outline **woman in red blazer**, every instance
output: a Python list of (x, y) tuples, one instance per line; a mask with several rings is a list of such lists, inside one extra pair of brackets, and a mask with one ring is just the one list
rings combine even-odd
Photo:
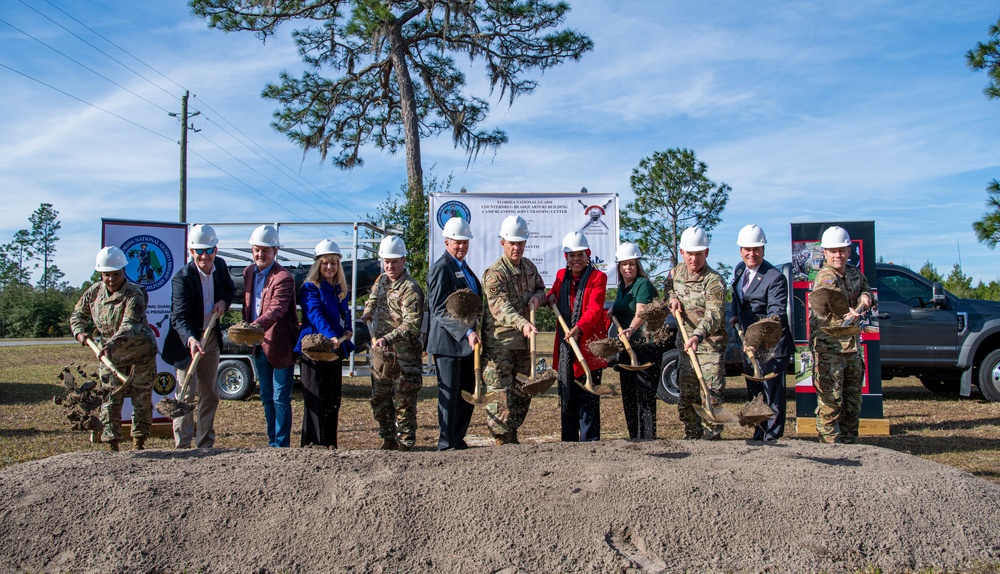
[(578, 442), (595, 441), (600, 439), (600, 397), (586, 391), (575, 382), (585, 380), (585, 371), (577, 361), (568, 341), (570, 337), (575, 338), (592, 373), (592, 381), (597, 386), (601, 381), (602, 369), (607, 366), (607, 360), (591, 354), (588, 342), (606, 337), (608, 328), (604, 307), (607, 277), (590, 263), (591, 250), (585, 236), (578, 232), (572, 232), (563, 239), (563, 250), (567, 263), (566, 268), (558, 271), (556, 279), (547, 297), (548, 304), (556, 304), (571, 332), (565, 333), (558, 324), (553, 361), (558, 366), (561, 419), (561, 440), (565, 442)]

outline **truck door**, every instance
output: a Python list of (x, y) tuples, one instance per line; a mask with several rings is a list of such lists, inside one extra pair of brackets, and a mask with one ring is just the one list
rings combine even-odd
[(958, 324), (955, 309), (939, 309), (932, 304), (932, 284), (924, 278), (904, 269), (889, 269), (879, 268), (878, 273), (878, 301), (881, 359), (883, 366), (903, 364), (911, 367), (917, 365), (953, 367), (958, 359)]

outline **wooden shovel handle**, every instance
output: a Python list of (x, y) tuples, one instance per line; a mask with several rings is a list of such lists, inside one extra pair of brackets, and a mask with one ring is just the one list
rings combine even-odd
[(617, 318), (612, 315), (612, 321), (618, 332), (618, 338), (623, 343), (630, 358), (633, 366), (638, 366), (638, 361), (633, 348), (630, 343), (628, 337), (624, 335), (622, 328)]
[(124, 383), (128, 382), (128, 377), (121, 372), (111, 361), (106, 355), (101, 355), (101, 349), (92, 338), (88, 337), (87, 336), (86, 341), (95, 354), (108, 369), (109, 369)]
[[(704, 403), (708, 412), (713, 414), (713, 407), (710, 396), (708, 386), (705, 380), (695, 352), (690, 349), (686, 349), (695, 372), (698, 378), (704, 399)], [(685, 347), (688, 339), (687, 330), (684, 324), (680, 311), (672, 311), (675, 317), (682, 336)]]
[[(591, 371), (585, 360), (578, 344), (573, 337), (568, 337), (568, 341), (584, 371), (586, 376), (587, 386), (593, 387)], [(566, 336), (568, 336), (569, 332), (571, 331), (555, 304), (550, 304), (551, 307), (556, 317)]]

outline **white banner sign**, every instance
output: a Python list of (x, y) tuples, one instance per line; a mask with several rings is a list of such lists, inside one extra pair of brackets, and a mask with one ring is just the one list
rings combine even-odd
[(469, 222), (473, 235), (466, 261), (480, 278), (485, 270), (503, 254), (499, 241), (499, 232), (502, 221), (508, 216), (519, 215), (527, 221), (531, 234), (524, 253), (538, 268), (547, 287), (553, 284), (558, 270), (566, 267), (561, 245), (563, 237), (570, 232), (579, 231), (585, 235), (591, 248), (591, 256), (596, 268), (608, 274), (608, 287), (615, 287), (618, 281), (613, 257), (619, 242), (619, 207), (617, 194), (581, 193), (562, 194), (525, 193), (436, 193), (430, 196), (429, 212), (430, 220), (429, 257), (432, 265), (445, 251), (442, 233), (445, 222), (453, 216), (463, 217)]
[[(128, 263), (124, 270), (127, 280), (145, 288), (148, 296), (147, 319), (156, 337), (158, 349), (161, 349), (168, 329), (172, 295), (171, 278), (186, 262), (187, 225), (182, 223), (165, 223), (103, 219), (102, 246), (119, 246), (126, 255)], [(164, 362), (158, 352), (157, 357), (157, 378), (153, 386), (152, 404), (156, 404), (165, 395), (171, 395), (176, 384), (174, 367)], [(130, 399), (126, 399), (122, 411), (123, 422), (131, 420), (132, 406)], [(155, 409), (153, 421), (170, 421), (168, 418), (159, 417)]]

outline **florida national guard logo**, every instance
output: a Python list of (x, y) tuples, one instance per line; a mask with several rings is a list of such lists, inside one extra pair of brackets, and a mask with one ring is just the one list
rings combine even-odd
[(471, 223), (471, 211), (465, 204), (459, 201), (452, 200), (446, 202), (438, 208), (435, 218), (439, 228), (443, 230), (446, 222), (453, 217), (462, 217), (467, 223)]
[(131, 281), (144, 287), (149, 291), (154, 291), (166, 285), (172, 277), (173, 265), (173, 256), (168, 246), (156, 236), (141, 234), (133, 237), (125, 241), (120, 247), (126, 255), (128, 262), (124, 270), (127, 278)]
[(159, 395), (166, 396), (173, 392), (176, 386), (176, 379), (174, 375), (169, 372), (163, 371), (158, 373), (153, 383), (152, 390)]

